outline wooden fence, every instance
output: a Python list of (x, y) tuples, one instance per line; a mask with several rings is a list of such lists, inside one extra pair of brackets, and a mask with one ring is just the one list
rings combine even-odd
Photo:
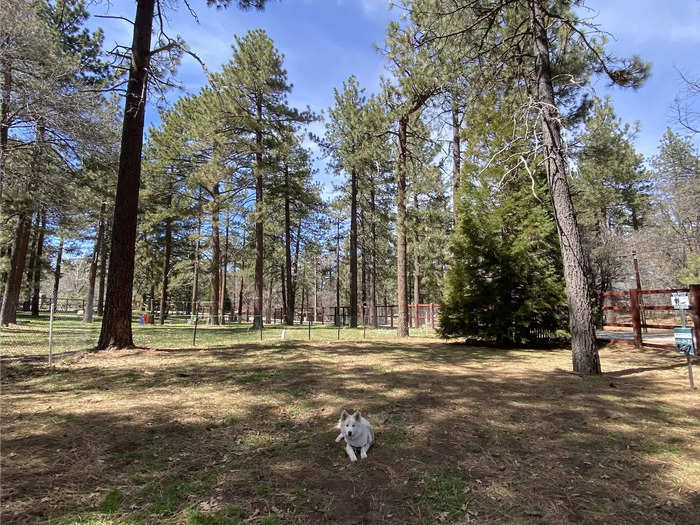
[[(643, 334), (648, 328), (673, 331), (673, 329), (681, 326), (680, 324), (656, 323), (647, 322), (646, 312), (657, 311), (674, 311), (674, 307), (670, 305), (670, 300), (665, 304), (645, 304), (645, 297), (664, 295), (668, 296), (673, 293), (684, 292), (688, 293), (690, 298), (690, 308), (688, 312), (693, 322), (693, 332), (697, 347), (700, 340), (700, 284), (692, 284), (689, 288), (661, 289), (646, 290), (640, 289), (632, 289), (625, 291), (603, 292), (599, 294), (601, 306), (604, 316), (603, 327), (629, 327), (633, 329), (634, 339), (633, 344), (638, 348), (644, 346), (668, 349), (675, 349), (675, 345), (671, 344), (644, 342)], [(606, 312), (625, 312), (630, 314), (631, 318), (629, 322), (608, 321), (605, 315)], [(629, 343), (629, 340), (612, 338), (610, 342), (623, 343)], [(621, 301), (627, 304), (610, 304)]]

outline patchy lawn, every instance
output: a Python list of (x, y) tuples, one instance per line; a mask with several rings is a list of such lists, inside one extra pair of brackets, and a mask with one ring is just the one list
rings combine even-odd
[[(570, 373), (570, 352), (563, 350), (500, 350), (413, 340), (406, 342), (336, 343), (330, 344), (291, 342), (243, 343), (224, 349), (140, 350), (89, 354), (61, 363), (54, 369), (17, 361), (3, 364), (2, 473), (2, 522), (223, 524), (228, 523), (423, 523), (696, 523), (700, 506), (700, 404), (698, 391), (689, 392), (684, 358), (665, 351), (605, 348), (601, 355), (606, 376), (583, 379)], [(351, 465), (333, 427), (342, 408), (360, 408), (374, 426), (377, 440), (367, 459)]]

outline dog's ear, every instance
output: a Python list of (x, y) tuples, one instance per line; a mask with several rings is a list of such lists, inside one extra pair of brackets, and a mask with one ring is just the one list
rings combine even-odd
[(360, 421), (361, 415), (360, 411), (358, 411), (352, 416), (354, 417), (356, 421)]
[(349, 416), (348, 412), (344, 409), (341, 414), (341, 421), (343, 421)]

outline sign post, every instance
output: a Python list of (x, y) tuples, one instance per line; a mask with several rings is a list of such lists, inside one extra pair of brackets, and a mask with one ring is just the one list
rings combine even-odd
[(685, 310), (689, 308), (689, 298), (687, 293), (673, 293), (671, 297), (671, 303), (674, 308), (680, 310), (682, 328), (674, 328), (674, 338), (676, 345), (676, 349), (678, 353), (685, 354), (687, 362), (689, 379), (690, 389), (694, 391), (694, 384), (691, 359), (690, 356), (695, 354), (695, 349), (693, 339), (692, 329), (686, 327)]

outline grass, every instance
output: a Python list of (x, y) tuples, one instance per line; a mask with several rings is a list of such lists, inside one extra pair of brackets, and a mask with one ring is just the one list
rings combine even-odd
[[(293, 341), (242, 342), (219, 348), (142, 349), (75, 355), (50, 368), (31, 361), (5, 360), (2, 367), (2, 523), (99, 524), (168, 524), (463, 523), (696, 523), (700, 497), (700, 459), (698, 392), (689, 392), (684, 359), (671, 352), (609, 347), (600, 352), (606, 375), (584, 379), (569, 372), (571, 355), (567, 350), (499, 350), (413, 339), (402, 341), (341, 342), (333, 344)], [(374, 425), (376, 440), (366, 460), (350, 463), (335, 438), (337, 417), (342, 409), (359, 409)]]
[[(176, 349), (197, 347), (201, 348), (222, 347), (248, 342), (267, 341), (272, 342), (283, 341), (294, 342), (309, 341), (331, 343), (339, 341), (388, 340), (396, 339), (396, 329), (350, 328), (319, 325), (313, 325), (309, 333), (309, 325), (287, 327), (279, 325), (265, 325), (262, 334), (254, 329), (251, 323), (236, 323), (219, 326), (198, 325), (196, 335), (194, 325), (181, 319), (169, 321), (164, 324), (140, 325), (136, 316), (132, 325), (134, 344), (138, 346)], [(0, 327), (0, 357), (49, 356), (49, 317), (45, 313), (35, 319), (25, 313), (18, 313), (18, 324), (8, 327)], [(101, 318), (96, 317), (92, 324), (83, 323), (80, 315), (70, 314), (58, 314), (54, 320), (51, 349), (53, 354), (60, 357), (65, 354), (93, 349), (99, 339)], [(412, 337), (426, 338), (435, 337), (434, 331), (430, 329), (413, 329)]]

